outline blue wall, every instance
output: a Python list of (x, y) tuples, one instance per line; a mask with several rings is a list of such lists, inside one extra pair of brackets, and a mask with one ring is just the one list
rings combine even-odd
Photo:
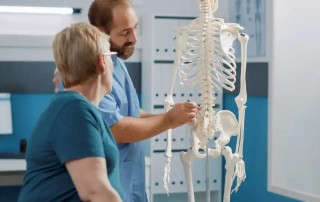
[[(246, 116), (244, 150), (244, 157), (246, 164), (247, 179), (241, 186), (238, 193), (232, 194), (232, 201), (243, 202), (296, 202), (296, 200), (294, 200), (270, 193), (267, 190), (267, 121), (268, 99), (264, 97), (248, 97)], [(22, 95), (12, 95), (13, 124), (14, 134), (10, 136), (0, 136), (0, 152), (19, 152), (19, 141), (23, 138), (27, 138), (40, 115), (43, 110), (48, 104), (53, 95), (53, 94), (26, 94)], [(20, 187), (5, 187), (0, 189), (0, 202), (16, 202), (19, 193)], [(234, 101), (235, 95), (224, 95), (224, 108), (233, 111), (237, 116), (237, 108)], [(233, 140), (231, 144), (232, 148), (235, 148), (236, 137)]]
[[(267, 191), (267, 142), (268, 130), (267, 126), (268, 112), (268, 99), (265, 97), (257, 97), (249, 96), (247, 103), (247, 107), (245, 117), (244, 148), (244, 158), (247, 177), (245, 181), (242, 184), (237, 193), (233, 193), (231, 196), (231, 201), (244, 202), (296, 202), (296, 200), (291, 199), (274, 194)], [(224, 101), (223, 105), (225, 109), (232, 111), (238, 117), (238, 110), (234, 100), (236, 96), (234, 95), (224, 95)], [(236, 143), (236, 137), (234, 137), (230, 143), (231, 148), (234, 150)]]
[[(0, 136), (0, 152), (11, 152), (18, 153), (20, 149), (19, 150), (20, 139), (27, 139), (32, 132), (33, 128), (42, 112), (47, 105), (54, 94), (11, 94), (12, 113), (13, 123), (13, 134), (6, 136)], [(14, 187), (0, 187), (0, 202), (16, 202), (18, 198), (20, 190), (20, 187)]]
[(4, 135), (5, 136), (0, 136), (0, 152), (13, 152), (18, 153), (19, 149), (20, 139), (27, 139), (31, 133), (36, 122), (44, 109), (48, 104), (50, 100), (54, 94), (12, 94), (11, 97), (12, 110), (13, 126), (13, 134), (8, 136)]

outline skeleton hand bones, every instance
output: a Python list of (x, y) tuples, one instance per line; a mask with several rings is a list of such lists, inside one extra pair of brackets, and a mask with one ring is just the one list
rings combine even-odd
[[(165, 100), (165, 112), (168, 116), (168, 118), (171, 123), (172, 127), (166, 131), (167, 137), (168, 140), (171, 140), (172, 134), (172, 129), (176, 128), (187, 123), (194, 122), (196, 121), (196, 116), (200, 108), (197, 104), (193, 102), (189, 102), (174, 104), (174, 102), (171, 95), (169, 95)], [(170, 164), (172, 155), (171, 146), (171, 141), (168, 141), (167, 146), (165, 154), (166, 159), (166, 163), (164, 171), (164, 176), (163, 181), (165, 186), (164, 187), (168, 194), (168, 189), (167, 185), (170, 181)]]

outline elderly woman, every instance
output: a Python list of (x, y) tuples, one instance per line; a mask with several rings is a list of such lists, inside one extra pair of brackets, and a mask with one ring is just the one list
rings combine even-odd
[(77, 23), (63, 30), (56, 35), (53, 44), (54, 57), (65, 91), (58, 92), (53, 98), (39, 119), (30, 137), (26, 154), (27, 168), (21, 193), (18, 202), (45, 202), (50, 201), (63, 202), (88, 201), (92, 202), (99, 201), (118, 202), (122, 201), (122, 190), (120, 185), (118, 160), (119, 156), (117, 147), (111, 131), (105, 124), (97, 107), (104, 95), (111, 92), (112, 82), (113, 65), (110, 55), (115, 54), (109, 51), (109, 37), (94, 27), (86, 23)]

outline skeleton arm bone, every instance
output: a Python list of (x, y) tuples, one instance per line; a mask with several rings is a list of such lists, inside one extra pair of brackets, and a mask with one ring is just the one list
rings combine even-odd
[[(167, 145), (165, 153), (166, 160), (166, 164), (164, 170), (163, 183), (164, 181), (164, 188), (169, 196), (168, 182), (169, 184), (170, 180), (170, 165), (172, 154), (171, 147), (172, 147), (171, 143), (172, 129), (170, 129), (166, 131), (167, 137)], [(170, 110), (171, 109), (170, 102), (171, 101), (167, 101), (166, 104), (166, 112)]]
[[(166, 99), (165, 100), (165, 111), (167, 112), (171, 109), (174, 104), (173, 95), (173, 90), (175, 82), (175, 81), (180, 63), (181, 49), (180, 51), (179, 44), (181, 39), (180, 36), (177, 36), (176, 41), (177, 48), (177, 52), (176, 57), (174, 63), (174, 69), (173, 73), (170, 87), (168, 95)], [(166, 163), (164, 170), (163, 183), (164, 181), (164, 188), (169, 196), (168, 182), (169, 184), (170, 178), (170, 165), (172, 154), (172, 142), (171, 144), (172, 136), (172, 129), (170, 129), (166, 131), (167, 137), (167, 145), (165, 153), (165, 157), (167, 158)]]
[(237, 191), (242, 181), (244, 181), (246, 176), (245, 171), (245, 165), (243, 159), (243, 149), (244, 131), (244, 127), (245, 111), (246, 107), (245, 105), (247, 101), (246, 80), (246, 68), (247, 50), (247, 46), (249, 38), (248, 35), (244, 34), (240, 34), (238, 38), (240, 42), (241, 46), (241, 58), (242, 62), (241, 67), (240, 86), (240, 90), (239, 94), (235, 99), (238, 109), (239, 116), (238, 121), (239, 119), (239, 125), (238, 136), (237, 140), (236, 153), (239, 155), (240, 159), (236, 166), (236, 170), (234, 171), (233, 178), (237, 177), (237, 185), (235, 189), (233, 190)]
[(239, 39), (241, 46), (241, 56), (242, 62), (241, 67), (240, 86), (240, 90), (239, 94), (235, 99), (239, 112), (239, 136), (241, 136), (241, 141), (242, 143), (238, 144), (237, 145), (237, 150), (235, 151), (239, 152), (240, 158), (242, 158), (243, 137), (244, 125), (244, 119), (246, 106), (245, 105), (247, 101), (246, 79), (246, 68), (247, 46), (249, 38), (248, 35), (242, 34), (240, 34)]

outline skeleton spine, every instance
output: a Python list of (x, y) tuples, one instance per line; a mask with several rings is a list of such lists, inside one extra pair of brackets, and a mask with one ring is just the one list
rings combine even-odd
[(214, 88), (212, 78), (210, 73), (211, 71), (211, 64), (213, 56), (213, 52), (212, 47), (214, 43), (212, 35), (214, 31), (214, 28), (210, 22), (214, 19), (211, 11), (211, 7), (208, 1), (203, 1), (201, 4), (202, 15), (201, 19), (205, 20), (201, 23), (203, 24), (202, 37), (203, 43), (201, 43), (200, 50), (202, 54), (200, 56), (200, 64), (202, 64), (200, 76), (202, 81), (200, 84), (202, 89), (201, 96), (202, 110), (203, 116), (209, 119), (208, 125), (203, 127), (206, 129), (205, 136), (208, 137), (211, 132), (211, 126), (213, 122), (212, 118), (215, 113), (214, 109), (213, 111), (215, 97), (214, 94)]

